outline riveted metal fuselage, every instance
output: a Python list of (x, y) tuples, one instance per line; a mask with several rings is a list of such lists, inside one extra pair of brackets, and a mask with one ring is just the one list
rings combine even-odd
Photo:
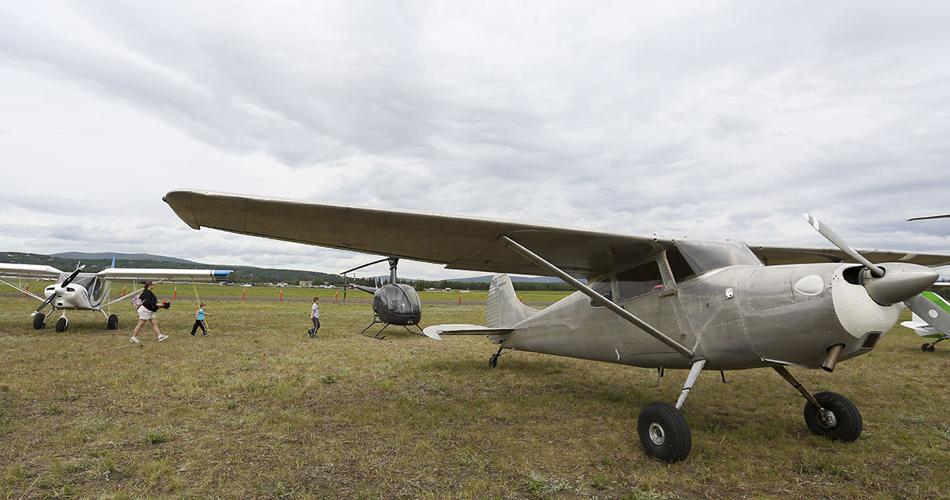
[(620, 303), (626, 309), (694, 351), (694, 359), (686, 358), (603, 307), (595, 307), (582, 293), (575, 293), (515, 325), (514, 330), (502, 340), (506, 348), (647, 367), (686, 368), (697, 359), (707, 359), (706, 367), (713, 369), (744, 369), (780, 364), (820, 367), (830, 346), (844, 344), (841, 360), (868, 352), (877, 336), (891, 328), (897, 320), (900, 305), (882, 306), (872, 302), (862, 286), (847, 281), (843, 272), (854, 265), (830, 264), (804, 264), (777, 266), (740, 265), (722, 268), (677, 284), (667, 282), (663, 288)]

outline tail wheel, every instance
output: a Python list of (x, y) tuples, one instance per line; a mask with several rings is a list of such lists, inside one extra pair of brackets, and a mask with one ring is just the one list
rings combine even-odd
[(804, 409), (804, 417), (807, 425), (812, 433), (826, 437), (833, 440), (847, 442), (856, 441), (862, 432), (862, 418), (856, 406), (850, 400), (839, 394), (832, 392), (815, 393), (815, 398), (829, 414), (821, 415), (819, 409), (807, 402)]
[(36, 313), (33, 317), (33, 329), (38, 330), (42, 330), (45, 326), (45, 319), (46, 315), (43, 313)]
[(654, 457), (667, 462), (677, 462), (686, 459), (691, 449), (691, 433), (686, 420), (682, 413), (672, 405), (661, 402), (654, 402), (647, 406), (639, 415), (637, 428), (641, 443), (647, 455)]
[(68, 321), (66, 317), (60, 317), (55, 326), (55, 330), (57, 333), (61, 333), (65, 332), (68, 328)]
[(118, 323), (119, 319), (117, 315), (113, 314), (108, 317), (106, 326), (107, 330), (116, 330), (118, 327)]

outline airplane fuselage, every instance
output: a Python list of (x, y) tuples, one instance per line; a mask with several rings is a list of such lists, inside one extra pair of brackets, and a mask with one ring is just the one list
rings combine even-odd
[[(871, 300), (864, 288), (848, 275), (856, 266), (830, 263), (774, 266), (739, 265), (722, 268), (679, 283), (674, 283), (665, 275), (663, 285), (648, 293), (619, 303), (623, 307), (695, 352), (697, 357), (707, 359), (707, 367), (714, 369), (745, 369), (781, 363), (818, 368), (833, 345), (843, 345), (839, 360), (870, 352), (880, 336), (896, 323), (901, 305), (882, 306)], [(506, 348), (646, 367), (688, 368), (693, 362), (603, 307), (594, 306), (587, 296), (577, 292), (518, 323), (503, 341)]]
[(48, 299), (52, 296), (57, 295), (51, 304), (55, 309), (72, 310), (98, 310), (109, 293), (111, 281), (99, 278), (93, 273), (80, 273), (68, 286), (62, 287), (63, 280), (48, 286), (44, 290), (44, 297)]

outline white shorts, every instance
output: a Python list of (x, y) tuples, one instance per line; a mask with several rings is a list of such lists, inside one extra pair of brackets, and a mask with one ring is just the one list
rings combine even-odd
[(148, 321), (155, 318), (155, 312), (151, 311), (144, 306), (140, 306), (137, 311), (140, 320), (144, 320)]

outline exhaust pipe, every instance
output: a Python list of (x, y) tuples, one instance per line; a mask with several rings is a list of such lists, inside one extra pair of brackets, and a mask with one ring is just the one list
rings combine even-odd
[(833, 372), (841, 352), (845, 346), (844, 344), (836, 344), (828, 348), (826, 357), (821, 367), (824, 370), (828, 372)]

